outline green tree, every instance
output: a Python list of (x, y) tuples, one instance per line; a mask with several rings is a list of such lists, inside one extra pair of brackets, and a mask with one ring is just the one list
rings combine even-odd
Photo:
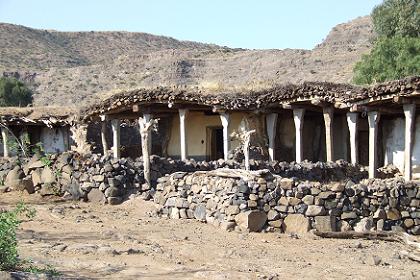
[(0, 80), (0, 107), (11, 106), (25, 106), (32, 103), (32, 93), (22, 82), (18, 80), (13, 78), (1, 77)]
[(407, 76), (420, 74), (420, 4), (419, 0), (384, 0), (383, 3), (375, 7), (371, 15), (377, 37), (370, 53), (363, 56), (361, 60), (355, 66), (353, 70), (354, 74), (353, 78), (353, 82), (357, 84), (368, 84), (403, 78)]
[(363, 55), (361, 61), (357, 62), (354, 68), (354, 72), (353, 81), (357, 84), (368, 84), (390, 80), (400, 79), (412, 75), (418, 75), (420, 72), (420, 39), (407, 37), (395, 37), (391, 38), (382, 38), (377, 40), (371, 51), (368, 55)]
[(413, 37), (420, 37), (420, 9), (419, 0), (386, 0), (380, 5), (376, 6), (373, 10), (371, 15), (375, 30), (378, 36), (390, 38), (394, 36)]

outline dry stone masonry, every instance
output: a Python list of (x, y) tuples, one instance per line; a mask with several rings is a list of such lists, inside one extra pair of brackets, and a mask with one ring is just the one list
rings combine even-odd
[(183, 161), (151, 156), (151, 173), (152, 189), (144, 182), (142, 158), (132, 159), (128, 158), (114, 159), (110, 156), (103, 156), (96, 154), (84, 156), (74, 152), (67, 152), (62, 154), (44, 156), (34, 155), (31, 159), (19, 158), (1, 159), (0, 168), (1, 192), (14, 190), (40, 194), (44, 196), (55, 195), (67, 199), (113, 204), (119, 204), (133, 194), (140, 194), (145, 199), (153, 199), (159, 206), (159, 214), (176, 219), (195, 219), (222, 227), (227, 230), (274, 231), (304, 233), (314, 228), (320, 231), (338, 231), (401, 230), (416, 235), (420, 234), (420, 191), (417, 183), (404, 181), (403, 177), (396, 177), (385, 179), (364, 179), (367, 175), (364, 169), (342, 161), (322, 163), (313, 163), (305, 161), (301, 163), (269, 162), (262, 160), (250, 160), (252, 171), (243, 171), (241, 163), (233, 160), (224, 161), (198, 162), (191, 160)]
[(377, 179), (362, 180), (357, 183), (350, 180), (346, 182), (340, 181), (325, 183), (282, 177), (273, 174), (266, 170), (250, 173), (244, 171), (221, 169), (212, 171), (189, 173), (179, 172), (159, 179), (154, 200), (161, 206), (160, 213), (173, 219), (186, 218), (195, 219), (219, 226), (227, 230), (274, 231), (304, 233), (314, 228), (320, 231), (346, 231), (353, 230), (357, 231), (382, 230), (403, 230), (413, 234), (420, 234), (420, 193), (417, 183), (405, 183), (403, 179), (396, 178), (383, 180)]

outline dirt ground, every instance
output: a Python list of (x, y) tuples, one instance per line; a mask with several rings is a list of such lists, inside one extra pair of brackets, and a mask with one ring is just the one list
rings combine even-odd
[(13, 207), (18, 201), (22, 200), (36, 209), (37, 213), (35, 218), (22, 224), (19, 231), (19, 252), (21, 257), (33, 260), (37, 264), (52, 264), (61, 274), (60, 278), (83, 279), (420, 279), (420, 265), (413, 261), (399, 258), (398, 252), (404, 249), (405, 245), (393, 242), (362, 240), (342, 240), (320, 239), (310, 234), (299, 237), (276, 233), (250, 233), (228, 232), (210, 225), (193, 220), (171, 220), (153, 216), (154, 204), (137, 198), (117, 206), (101, 205), (78, 202), (65, 202), (42, 198), (36, 195), (13, 193), (0, 194), (0, 208)]

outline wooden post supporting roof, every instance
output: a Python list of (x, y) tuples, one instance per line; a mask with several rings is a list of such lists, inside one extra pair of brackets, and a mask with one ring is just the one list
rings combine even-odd
[(347, 121), (349, 132), (350, 141), (350, 145), (351, 163), (355, 165), (356, 164), (358, 163), (358, 113), (356, 112), (352, 113), (350, 112), (348, 113), (347, 114)]
[(118, 119), (115, 119), (111, 120), (111, 123), (113, 135), (113, 154), (114, 158), (119, 159), (120, 157), (120, 120)]
[(413, 130), (415, 122), (415, 115), (416, 105), (414, 104), (404, 104), (403, 106), (405, 118), (405, 141), (404, 164), (404, 177), (407, 181), (412, 179), (412, 152), (413, 134)]
[(157, 120), (153, 119), (148, 119), (147, 121), (144, 116), (139, 118), (139, 127), (141, 138), (142, 151), (143, 163), (143, 168), (145, 183), (150, 189), (151, 187), (150, 165), (149, 143), (150, 139), (149, 140), (150, 133), (153, 128), (153, 127), (157, 122)]
[[(152, 132), (150, 128), (148, 131), (149, 136), (148, 134), (148, 148), (149, 154), (152, 154)], [(146, 123), (151, 121), (152, 119), (152, 114), (148, 113), (144, 113), (143, 116), (144, 120)]]
[(378, 156), (377, 155), (378, 145), (377, 140), (378, 130), (378, 126), (380, 118), (380, 113), (377, 111), (370, 111), (372, 112), (368, 112), (369, 134), (369, 178), (375, 178), (377, 173), (377, 160)]
[(8, 158), (9, 156), (8, 139), (8, 133), (7, 128), (3, 127), (2, 126), (1, 130), (3, 145), (3, 157)]
[(180, 140), (181, 156), (181, 160), (184, 160), (184, 162), (187, 158), (187, 149), (186, 132), (186, 128), (185, 123), (188, 111), (187, 109), (179, 109), (180, 130)]
[(334, 111), (334, 107), (323, 107), (323, 114), (325, 127), (326, 147), (326, 160), (329, 161), (333, 161), (334, 159), (334, 148), (333, 129)]
[(266, 116), (266, 126), (268, 138), (268, 146), (269, 160), (274, 162), (275, 158), (275, 143), (276, 131), (278, 114), (276, 113), (271, 113)]
[(108, 156), (108, 145), (106, 136), (107, 122), (106, 117), (107, 116), (103, 115), (101, 117), (101, 139), (103, 150), (103, 152), (104, 156)]
[(302, 137), (303, 131), (302, 131), (304, 119), (305, 109), (300, 108), (298, 109), (293, 109), (293, 115), (295, 126), (295, 150), (296, 153), (295, 160), (298, 164), (302, 161), (303, 157), (303, 141)]
[(222, 113), (220, 113), (220, 117), (223, 128), (223, 144), (224, 156), (224, 160), (228, 160), (229, 146), (229, 123), (230, 117), (228, 113), (224, 112)]

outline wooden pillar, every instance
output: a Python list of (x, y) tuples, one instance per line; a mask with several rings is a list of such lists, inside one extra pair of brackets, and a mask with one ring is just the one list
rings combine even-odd
[(1, 130), (3, 145), (3, 157), (8, 158), (9, 156), (8, 139), (8, 132), (7, 128), (3, 127), (2, 126)]
[(350, 145), (351, 163), (354, 165), (358, 163), (358, 113), (356, 112), (351, 112), (347, 113), (347, 123), (349, 131)]
[(378, 145), (377, 141), (378, 129), (378, 125), (380, 117), (380, 113), (376, 111), (370, 111), (372, 112), (368, 112), (369, 132), (369, 178), (375, 178), (377, 174), (377, 155)]
[(293, 109), (293, 115), (295, 127), (295, 140), (296, 140), (295, 144), (296, 148), (296, 153), (295, 160), (298, 164), (302, 161), (303, 155), (302, 131), (304, 119), (305, 109)]
[[(148, 149), (150, 156), (152, 153), (152, 132), (150, 128), (148, 131), (149, 136), (148, 134)], [(144, 113), (146, 114), (143, 114), (144, 121), (148, 123), (149, 122), (152, 120), (152, 114), (148, 113)]]
[(139, 120), (139, 124), (141, 139), (142, 150), (143, 162), (143, 167), (145, 183), (147, 186), (151, 187), (150, 165), (149, 142), (150, 138), (149, 140), (150, 133), (153, 128), (153, 125), (157, 123), (157, 120), (151, 119), (150, 117), (147, 121), (145, 117), (140, 117)]
[(106, 117), (105, 115), (101, 115), (101, 139), (103, 150), (103, 152), (104, 156), (108, 156), (108, 145), (106, 136), (107, 122)]
[(334, 159), (334, 149), (333, 128), (334, 112), (334, 108), (332, 107), (324, 107), (323, 110), (323, 114), (325, 127), (326, 147), (326, 160), (329, 161), (333, 161)]
[(272, 113), (267, 115), (266, 116), (266, 126), (268, 138), (268, 148), (269, 160), (274, 162), (275, 158), (275, 145), (276, 131), (278, 114), (276, 113)]
[(223, 129), (223, 140), (224, 160), (228, 160), (229, 146), (229, 121), (230, 117), (228, 113), (224, 112), (225, 113), (220, 113), (220, 118), (222, 123)]
[(185, 161), (187, 158), (187, 147), (186, 134), (186, 130), (185, 121), (187, 116), (188, 110), (186, 109), (179, 109), (180, 130), (180, 140), (181, 156), (181, 160)]
[(146, 114), (142, 117), (144, 118), (139, 118), (139, 123), (141, 139), (142, 153), (143, 163), (143, 167), (145, 183), (149, 186), (151, 186), (150, 173), (150, 162), (149, 135), (150, 137), (149, 130), (147, 126), (147, 125), (150, 121), (151, 120), (146, 120), (145, 116)]
[(113, 154), (114, 158), (119, 159), (120, 157), (120, 120), (118, 119), (112, 119), (111, 122), (113, 137)]
[(415, 115), (416, 105), (414, 104), (404, 104), (403, 107), (405, 118), (405, 141), (404, 164), (404, 178), (408, 181), (412, 179), (412, 152), (413, 134), (413, 130), (415, 122)]

